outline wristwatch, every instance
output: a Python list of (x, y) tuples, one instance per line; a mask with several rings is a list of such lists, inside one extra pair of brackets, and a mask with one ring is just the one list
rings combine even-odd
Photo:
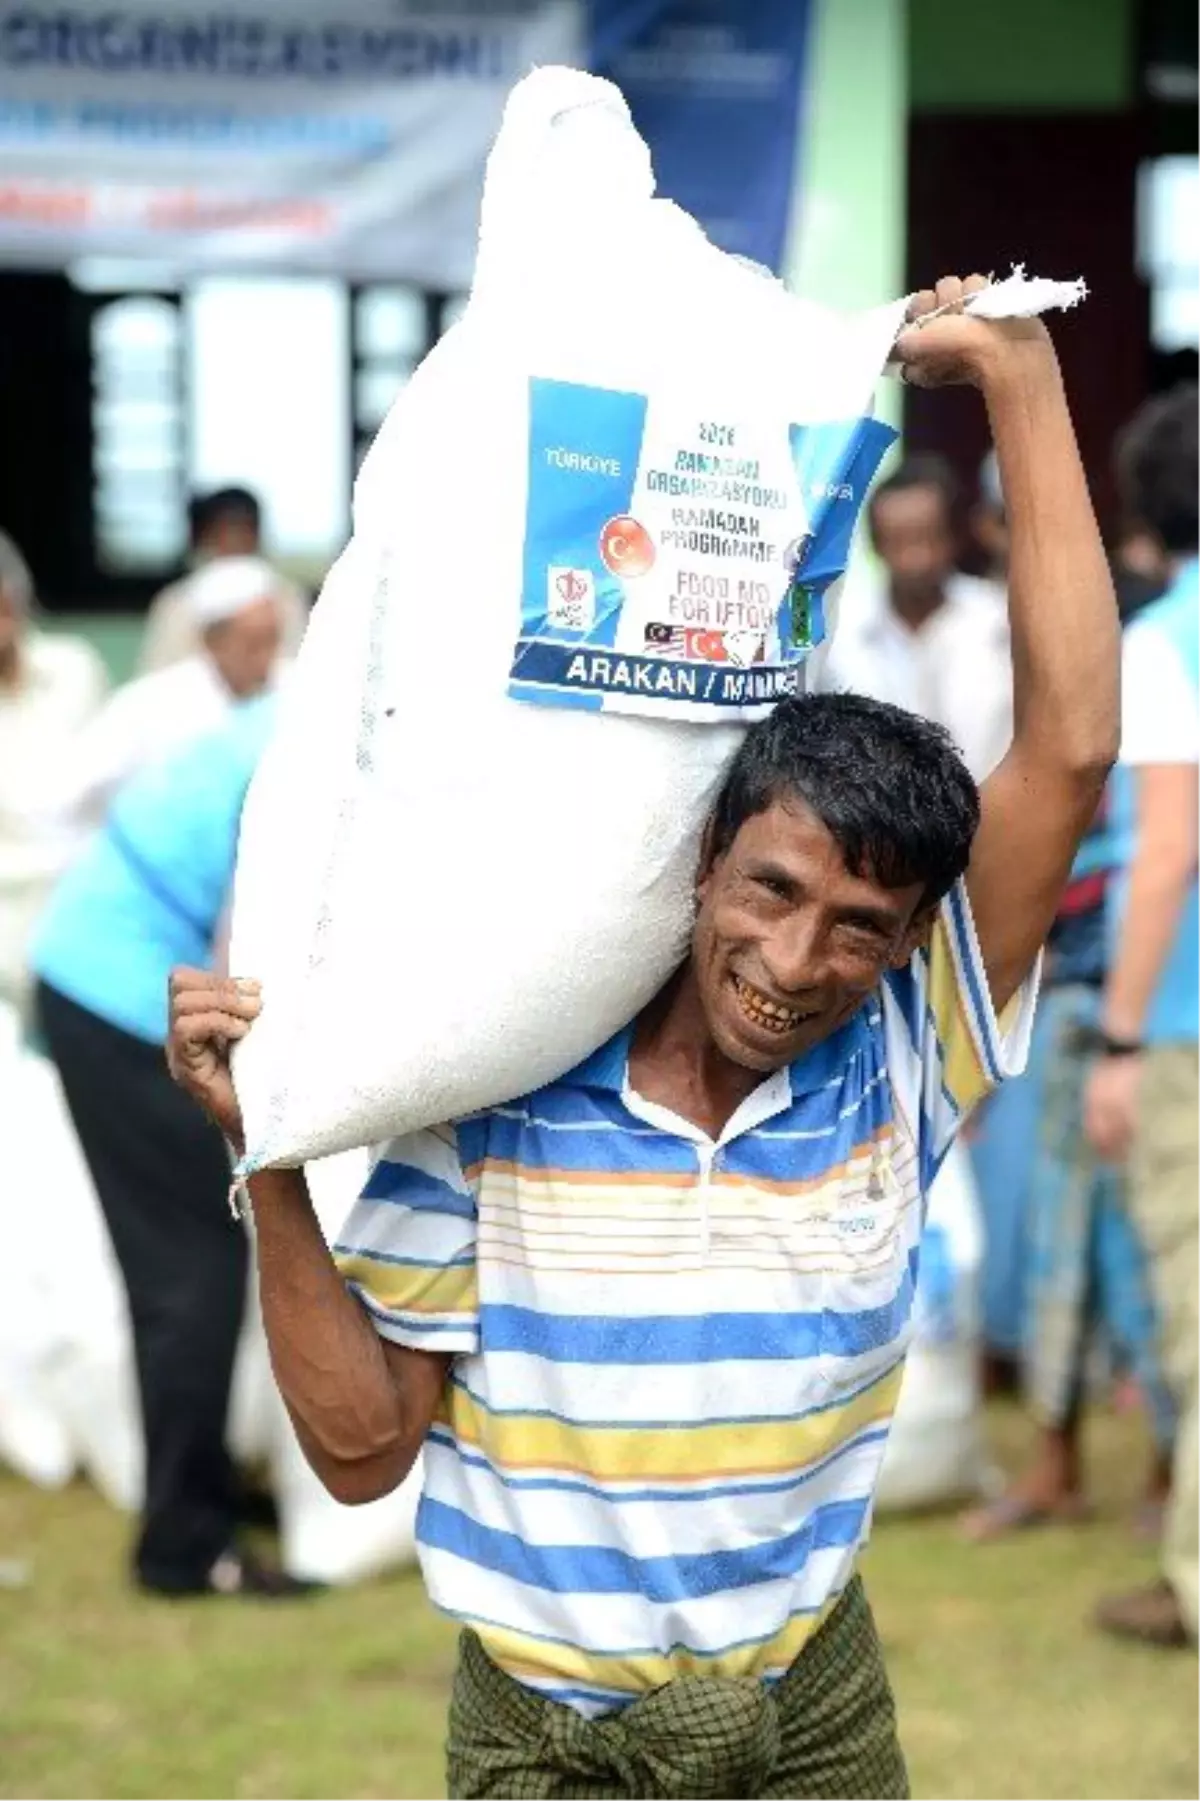
[(1139, 1055), (1145, 1047), (1141, 1040), (1116, 1036), (1107, 1032), (1097, 1025), (1082, 1025), (1077, 1028), (1074, 1037), (1074, 1045), (1078, 1052), (1106, 1058), (1119, 1058)]

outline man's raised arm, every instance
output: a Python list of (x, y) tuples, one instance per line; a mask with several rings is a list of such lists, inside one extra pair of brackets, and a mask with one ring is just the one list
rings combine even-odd
[[(906, 380), (922, 387), (968, 382), (982, 391), (996, 448), (1010, 536), (1009, 595), (1014, 697), (1014, 737), (1008, 754), (982, 787), (982, 816), (966, 880), (995, 1009), (1002, 1010), (1028, 973), (1050, 929), (1077, 846), (1093, 818), (1119, 741), (1119, 624), (1115, 596), (1050, 336), (1039, 320), (982, 321), (954, 311), (903, 333), (896, 351)], [(965, 283), (950, 277), (913, 301), (910, 318), (959, 302), (984, 281), (974, 276)]]

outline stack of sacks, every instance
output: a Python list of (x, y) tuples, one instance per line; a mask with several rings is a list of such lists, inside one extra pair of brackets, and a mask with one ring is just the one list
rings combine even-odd
[[(112, 1506), (131, 1513), (140, 1506), (143, 1472), (136, 1382), (125, 1300), (103, 1218), (52, 1063), (21, 1045), (16, 1010), (0, 1007), (0, 1083), (9, 1106), (0, 1138), (0, 1464), (43, 1488), (61, 1487), (82, 1472)], [(331, 1499), (305, 1461), (272, 1376), (256, 1300), (252, 1296), (238, 1358), (229, 1421), (230, 1448), (246, 1463), (263, 1466), (279, 1507), (282, 1565), (293, 1575), (332, 1584), (353, 1582), (414, 1561), (414, 1517), (422, 1481), (419, 1465), (398, 1491), (364, 1508), (346, 1508)], [(312, 1167), (308, 1176), (322, 1227), (335, 1235), (365, 1177), (367, 1157), (354, 1154)]]

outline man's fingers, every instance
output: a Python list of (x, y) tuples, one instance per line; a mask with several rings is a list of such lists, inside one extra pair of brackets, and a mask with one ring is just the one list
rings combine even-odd
[(176, 1016), (172, 1030), (172, 1042), (178, 1046), (182, 1054), (198, 1052), (215, 1040), (241, 1040), (248, 1032), (251, 1021), (220, 1009), (188, 1013), (185, 1017)]
[(261, 984), (254, 979), (219, 976), (208, 970), (197, 970), (184, 966), (178, 966), (172, 969), (169, 979), (169, 991), (172, 997), (198, 993), (206, 993), (222, 997), (237, 995), (257, 996), (261, 994)]
[(935, 293), (936, 304), (939, 308), (960, 306), (963, 299), (964, 287), (962, 280), (956, 276), (945, 276), (938, 282)]
[(258, 996), (241, 992), (232, 982), (213, 982), (204, 988), (173, 990), (171, 998), (171, 1013), (175, 1022), (189, 1019), (197, 1015), (215, 1011), (225, 1013), (234, 1018), (251, 1021), (261, 1012), (262, 1002)]
[(989, 277), (975, 272), (966, 279), (963, 284), (964, 297), (969, 297), (984, 290), (991, 285)]
[(912, 321), (933, 310), (938, 304), (936, 295), (933, 290), (922, 290), (912, 296), (909, 301), (906, 313), (906, 319)]

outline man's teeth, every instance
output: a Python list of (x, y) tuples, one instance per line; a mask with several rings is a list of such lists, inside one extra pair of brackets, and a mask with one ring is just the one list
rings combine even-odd
[(758, 1024), (768, 1030), (782, 1034), (795, 1028), (805, 1016), (794, 1010), (785, 1008), (773, 1002), (739, 978), (734, 976), (734, 985), (744, 1011)]

